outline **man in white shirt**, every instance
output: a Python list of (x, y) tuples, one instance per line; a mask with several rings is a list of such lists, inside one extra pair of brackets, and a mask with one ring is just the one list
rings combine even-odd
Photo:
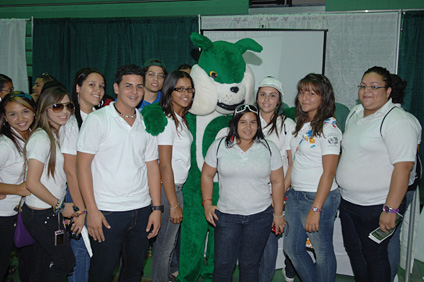
[(148, 248), (148, 239), (156, 236), (160, 227), (161, 211), (164, 207), (160, 205), (160, 175), (159, 171), (157, 142), (156, 138), (146, 132), (143, 118), (136, 108), (143, 96), (143, 73), (140, 67), (133, 65), (125, 65), (120, 68), (115, 76), (114, 90), (117, 95), (117, 100), (106, 107), (94, 112), (87, 117), (80, 130), (77, 146), (78, 181), (87, 209), (87, 228), (90, 235), (93, 254), (90, 264), (89, 281), (112, 281), (113, 274), (122, 253), (123, 262), (120, 273), (120, 281), (140, 281), (143, 273), (143, 264)]

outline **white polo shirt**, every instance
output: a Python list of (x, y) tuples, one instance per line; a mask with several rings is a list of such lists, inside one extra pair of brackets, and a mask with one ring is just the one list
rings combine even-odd
[(217, 167), (217, 158), (218, 160), (219, 188), (219, 194), (218, 209), (222, 212), (231, 214), (248, 215), (255, 214), (263, 211), (269, 207), (272, 202), (269, 185), (271, 172), (282, 167), (283, 163), (278, 149), (272, 141), (268, 140), (269, 150), (265, 143), (256, 142), (245, 152), (237, 145), (235, 140), (233, 147), (227, 148), (225, 144), (225, 139), (222, 141), (217, 154), (217, 148), (221, 138), (213, 142), (209, 148), (205, 158), (205, 162), (212, 167)]
[[(23, 171), (24, 161), (23, 154), (20, 154), (13, 141), (4, 135), (0, 135), (0, 183), (9, 184), (21, 184), (23, 181)], [(14, 209), (19, 203), (21, 196), (17, 195), (6, 195), (6, 198), (0, 200), (0, 216), (12, 216), (18, 214)], [(22, 149), (24, 147), (24, 142), (18, 138), (18, 142)], [(12, 128), (11, 128), (15, 134), (19, 134)]]
[(191, 144), (193, 140), (193, 137), (186, 124), (184, 123), (182, 118), (175, 113), (176, 116), (179, 122), (179, 127), (177, 131), (175, 121), (171, 117), (167, 117), (168, 122), (163, 132), (158, 135), (158, 145), (172, 145), (172, 168), (174, 176), (174, 183), (179, 184), (184, 184), (188, 176), (188, 172), (190, 168), (191, 160), (190, 156), (191, 148)]
[(150, 205), (151, 201), (148, 184), (146, 162), (158, 160), (157, 138), (149, 134), (145, 130), (145, 126), (141, 114), (136, 110), (136, 119), (132, 127), (117, 113), (113, 103), (88, 115), (80, 130), (77, 145), (77, 151), (95, 155), (91, 167), (92, 170), (94, 197), (99, 210), (108, 211), (125, 211), (137, 209)]
[[(405, 111), (405, 112), (412, 121), (417, 134), (418, 139), (417, 140), (417, 147), (421, 142), (421, 138), (422, 128), (420, 123), (416, 117), (412, 114), (408, 112)], [(408, 185), (412, 185), (414, 183), (416, 175), (416, 162), (415, 160), (413, 169), (411, 171)], [(404, 110), (399, 103), (395, 103), (394, 105), (398, 107), (403, 110)]]
[(373, 205), (384, 204), (389, 191), (392, 174), (395, 164), (399, 162), (414, 162), (416, 154), (418, 138), (414, 123), (405, 111), (401, 109), (393, 109), (386, 117), (382, 129), (383, 140), (380, 134), (380, 127), (383, 119), (387, 112), (395, 106), (390, 100), (376, 112), (366, 117), (363, 116), (364, 110), (363, 105), (358, 105), (353, 108), (347, 119), (346, 124), (345, 131), (343, 135), (342, 154), (338, 167), (336, 177), (338, 183), (341, 188), (341, 194), (344, 199), (354, 204), (366, 206)]
[(283, 160), (284, 173), (286, 174), (288, 169), (288, 158), (287, 151), (291, 150), (290, 146), (290, 142), (292, 138), (292, 133), (295, 128), (295, 124), (293, 120), (287, 117), (284, 121), (283, 127), (281, 127), (282, 119), (281, 115), (277, 119), (277, 125), (276, 129), (278, 132), (278, 137), (275, 129), (270, 135), (269, 132), (272, 126), (267, 126), (267, 122), (260, 116), (262, 130), (265, 138), (271, 140), (276, 145), (280, 152), (281, 156)]
[[(61, 126), (60, 131), (60, 138), (61, 150), (63, 154), (73, 155), (77, 155), (77, 142), (79, 133), (79, 129), (77, 120), (75, 115), (71, 115), (71, 116), (65, 125)], [(83, 121), (89, 115), (82, 111), (80, 111), (81, 117)]]
[[(322, 156), (327, 155), (340, 155), (340, 145), (342, 138), (342, 134), (336, 124), (336, 119), (333, 117), (324, 120), (323, 133), (319, 136), (311, 137), (312, 130), (309, 122), (304, 124), (296, 137), (294, 135), (290, 143), (293, 157), (293, 166), (291, 174), (291, 186), (298, 191), (312, 192), (316, 193), (317, 191), (319, 182), (323, 172)], [(331, 186), (331, 191), (337, 189), (337, 185), (334, 179)]]
[[(44, 167), (40, 182), (49, 190), (52, 195), (58, 199), (64, 199), (66, 192), (66, 176), (64, 170), (64, 158), (55, 135), (56, 158), (54, 178), (48, 174), (48, 165), (50, 157), (50, 141), (48, 135), (44, 130), (40, 128), (33, 132), (28, 141), (26, 146), (27, 154), (27, 160), (35, 159), (43, 163)], [(51, 206), (37, 197), (33, 194), (26, 197), (25, 202), (28, 206), (43, 209), (51, 208)]]

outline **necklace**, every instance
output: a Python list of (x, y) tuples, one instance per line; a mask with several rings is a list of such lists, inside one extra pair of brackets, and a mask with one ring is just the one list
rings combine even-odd
[(115, 109), (118, 113), (120, 115), (123, 117), (128, 118), (132, 118), (136, 117), (136, 112), (132, 115), (131, 116), (127, 115), (124, 114), (120, 112), (117, 108), (115, 104), (113, 104)]

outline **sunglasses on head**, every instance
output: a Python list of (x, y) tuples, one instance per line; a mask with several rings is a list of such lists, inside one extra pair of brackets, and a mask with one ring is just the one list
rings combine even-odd
[(73, 103), (69, 102), (71, 103), (59, 103), (53, 104), (51, 108), (52, 108), (53, 112), (58, 113), (62, 112), (65, 107), (66, 107), (69, 112), (71, 112), (73, 111), (75, 107)]
[(247, 110), (256, 114), (258, 114), (258, 110), (255, 106), (247, 104), (243, 104), (245, 105), (240, 105), (236, 107), (235, 112), (235, 114), (237, 114), (241, 112), (245, 112)]

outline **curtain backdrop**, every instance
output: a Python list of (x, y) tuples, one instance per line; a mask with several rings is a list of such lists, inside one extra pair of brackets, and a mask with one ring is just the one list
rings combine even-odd
[[(403, 23), (400, 43), (399, 66), (399, 76), (408, 83), (407, 85), (405, 99), (403, 107), (417, 117), (422, 125), (424, 124), (424, 40), (424, 11), (417, 12), (405, 12), (403, 15)], [(424, 184), (424, 178), (422, 178), (420, 183), (421, 191), (421, 203), (424, 203), (424, 194), (423, 190)], [(420, 154), (421, 160), (424, 160), (424, 151), (421, 146)]]
[(196, 49), (189, 39), (190, 33), (198, 31), (198, 17), (172, 17), (168, 18), (124, 18), (102, 19), (34, 19), (33, 52), (33, 71), (34, 77), (46, 72), (54, 76), (60, 81), (71, 91), (73, 77), (77, 70), (84, 67), (95, 67), (105, 75), (107, 85), (106, 94), (116, 97), (113, 90), (114, 75), (119, 67), (125, 64), (134, 64), (142, 66), (145, 60), (155, 57), (162, 60), (167, 67), (168, 73), (174, 70), (182, 63), (194, 64), (197, 58), (192, 56)]
[(24, 19), (0, 19), (0, 37), (3, 43), (2, 44), (0, 55), (0, 73), (7, 75), (13, 80), (14, 88), (21, 91), (28, 92), (28, 80), (25, 49), (25, 34), (27, 21)]
[(386, 13), (322, 13), (275, 15), (254, 15), (250, 16), (202, 17), (202, 24), (201, 29), (232, 29), (255, 28), (304, 29), (328, 29), (325, 68), (325, 74), (331, 81), (335, 91), (336, 101), (345, 105), (350, 108), (357, 104), (357, 87), (365, 70), (375, 65), (385, 67), (393, 73), (396, 69), (396, 58), (398, 41), (397, 36), (399, 27), (398, 12), (388, 12)]

